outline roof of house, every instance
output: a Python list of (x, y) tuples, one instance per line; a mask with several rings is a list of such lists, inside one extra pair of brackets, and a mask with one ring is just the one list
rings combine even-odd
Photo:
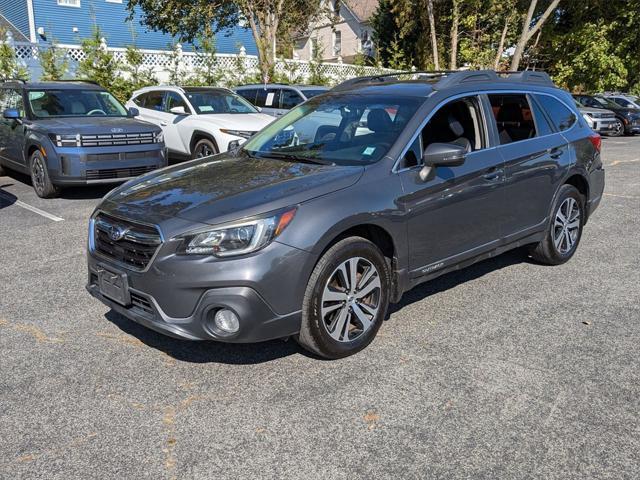
[(345, 0), (343, 2), (352, 13), (362, 22), (367, 22), (377, 9), (380, 0)]

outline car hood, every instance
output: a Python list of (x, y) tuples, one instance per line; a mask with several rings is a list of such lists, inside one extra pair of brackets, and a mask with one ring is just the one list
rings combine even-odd
[(602, 113), (613, 114), (612, 110), (587, 107), (580, 107), (579, 110), (583, 113)]
[(198, 121), (202, 121), (224, 128), (247, 131), (259, 131), (274, 120), (272, 116), (260, 113), (250, 113), (248, 114), (200, 114), (195, 117)]
[(215, 156), (204, 158), (156, 171), (133, 180), (112, 191), (105, 199), (102, 209), (125, 217), (160, 224), (169, 218), (177, 218), (207, 224), (218, 224), (268, 212), (299, 203), (348, 187), (359, 179), (364, 169), (360, 166), (328, 166), (293, 162), (271, 159), (255, 159), (226, 153)]
[(125, 117), (108, 117), (90, 116), (88, 117), (72, 117), (40, 119), (34, 122), (35, 128), (44, 129), (49, 133), (62, 134), (94, 134), (117, 133), (137, 133), (160, 132), (160, 128), (147, 122), (133, 118)]

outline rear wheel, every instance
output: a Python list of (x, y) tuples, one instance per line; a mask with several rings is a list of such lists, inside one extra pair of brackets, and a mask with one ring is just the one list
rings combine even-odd
[(532, 249), (531, 256), (537, 261), (550, 265), (557, 265), (567, 262), (574, 254), (580, 241), (585, 218), (584, 203), (583, 197), (574, 186), (566, 184), (561, 187), (555, 203), (549, 227), (543, 240)]
[(37, 195), (42, 198), (51, 198), (56, 197), (59, 193), (59, 188), (52, 184), (49, 176), (47, 166), (44, 157), (40, 151), (36, 150), (30, 157), (30, 174), (33, 187)]
[(214, 142), (206, 138), (202, 138), (195, 145), (192, 152), (192, 159), (207, 157), (219, 153), (217, 148), (214, 143)]
[(622, 136), (625, 132), (624, 126), (621, 120), (617, 118), (614, 124), (613, 129), (610, 134), (611, 136), (616, 137)]
[(324, 254), (316, 266), (309, 280), (303, 302), (301, 330), (297, 339), (303, 347), (321, 356), (333, 359), (345, 357), (361, 350), (371, 343), (385, 318), (389, 301), (390, 272), (385, 259), (377, 246), (365, 239), (358, 237), (351, 237), (337, 243)]

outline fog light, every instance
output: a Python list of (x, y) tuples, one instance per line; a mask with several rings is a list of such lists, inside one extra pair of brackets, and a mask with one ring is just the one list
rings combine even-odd
[(225, 333), (236, 333), (239, 329), (239, 320), (237, 315), (233, 311), (226, 309), (222, 309), (215, 312), (214, 320), (216, 327), (220, 330)]

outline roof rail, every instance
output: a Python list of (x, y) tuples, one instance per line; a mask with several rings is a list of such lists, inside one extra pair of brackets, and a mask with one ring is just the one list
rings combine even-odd
[(548, 84), (554, 86), (553, 82), (547, 73), (543, 71), (523, 70), (525, 71), (513, 71), (497, 72), (498, 75), (504, 75), (507, 79), (515, 81), (528, 82), (533, 82), (537, 83)]
[(26, 80), (18, 78), (14, 79), (6, 79), (2, 80), (3, 83), (14, 82), (19, 82), (25, 84), (26, 82)]
[(403, 76), (409, 76), (414, 77), (411, 79), (418, 79), (426, 77), (432, 78), (434, 79), (456, 72), (447, 70), (429, 71), (416, 70), (414, 71), (402, 71), (358, 77), (347, 80), (333, 87), (332, 91), (339, 91), (344, 90), (361, 83), (371, 83), (375, 81), (382, 83), (395, 80)]
[(77, 82), (93, 84), (98, 86), (102, 86), (97, 82), (92, 80), (86, 79), (61, 79), (57, 80), (53, 80), (50, 82), (54, 83), (61, 82)]

